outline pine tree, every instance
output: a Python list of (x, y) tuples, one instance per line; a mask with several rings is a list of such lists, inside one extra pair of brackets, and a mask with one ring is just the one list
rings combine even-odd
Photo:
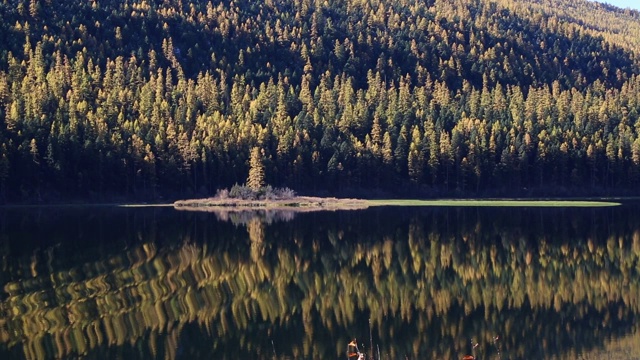
[(264, 186), (265, 172), (264, 166), (262, 158), (263, 154), (261, 149), (257, 147), (253, 147), (251, 151), (250, 158), (250, 163), (249, 174), (246, 182), (248, 187), (255, 191), (259, 191)]

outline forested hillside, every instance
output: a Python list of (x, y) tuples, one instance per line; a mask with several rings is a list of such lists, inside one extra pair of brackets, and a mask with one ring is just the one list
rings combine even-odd
[(206, 195), (247, 179), (251, 149), (258, 148), (268, 183), (305, 192), (407, 192), (426, 195), (633, 194), (640, 182), (640, 13), (581, 0), (348, 0), (126, 1), (3, 0), (0, 9), (0, 201), (133, 198), (144, 199)]

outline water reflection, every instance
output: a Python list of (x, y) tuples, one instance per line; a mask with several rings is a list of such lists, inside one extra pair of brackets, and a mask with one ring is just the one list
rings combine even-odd
[[(224, 222), (229, 221), (236, 225), (246, 225), (250, 222), (255, 219), (262, 223), (269, 224), (274, 222), (291, 221), (294, 219), (295, 215), (302, 212), (299, 210), (273, 209), (254, 209), (256, 210), (241, 209), (237, 210), (213, 207), (202, 207), (195, 210), (185, 210), (188, 211), (194, 211), (214, 214), (218, 220)], [(176, 207), (176, 210), (181, 211), (185, 211), (184, 207)]]
[(32, 359), (85, 356), (93, 357), (162, 358), (206, 357), (219, 359), (342, 358), (348, 342), (355, 336), (369, 349), (369, 318), (374, 344), (378, 344), (383, 358), (460, 358), (471, 351), (471, 342), (479, 344), (475, 351), (483, 358), (569, 358), (601, 350), (605, 344), (632, 343), (621, 351), (640, 351), (637, 320), (640, 309), (640, 235), (639, 208), (629, 206), (609, 209), (371, 209), (367, 211), (301, 214), (292, 219), (247, 215), (222, 218), (213, 214), (184, 213), (168, 209), (128, 209), (20, 212), (4, 212), (0, 229), (1, 268), (0, 347), (7, 355)]

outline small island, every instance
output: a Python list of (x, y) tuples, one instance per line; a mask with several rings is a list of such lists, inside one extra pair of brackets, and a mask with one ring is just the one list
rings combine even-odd
[(274, 188), (269, 185), (265, 185), (265, 171), (262, 159), (264, 154), (260, 148), (254, 147), (251, 152), (249, 162), (250, 167), (246, 183), (242, 185), (235, 184), (231, 189), (218, 190), (215, 196), (211, 198), (184, 200), (174, 202), (174, 207), (180, 210), (203, 211), (226, 211), (267, 210), (271, 211), (286, 210), (292, 211), (345, 210), (365, 209), (370, 205), (364, 200), (298, 196), (290, 188)]
[(263, 210), (287, 210), (301, 212), (324, 210), (356, 210), (369, 208), (370, 203), (366, 200), (345, 198), (323, 197), (297, 196), (293, 190), (286, 188), (275, 188), (268, 186), (253, 188), (249, 186), (236, 184), (230, 189), (219, 190), (214, 197), (198, 199), (181, 200), (174, 202), (174, 207), (180, 210), (203, 211), (219, 211), (223, 210), (230, 211)]

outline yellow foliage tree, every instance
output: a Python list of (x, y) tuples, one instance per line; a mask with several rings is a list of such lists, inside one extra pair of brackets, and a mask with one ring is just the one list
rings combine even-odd
[(247, 186), (253, 190), (256, 191), (260, 190), (264, 185), (264, 165), (262, 161), (262, 150), (258, 147), (253, 147), (251, 151), (250, 160), (250, 164), (249, 172), (247, 180)]

